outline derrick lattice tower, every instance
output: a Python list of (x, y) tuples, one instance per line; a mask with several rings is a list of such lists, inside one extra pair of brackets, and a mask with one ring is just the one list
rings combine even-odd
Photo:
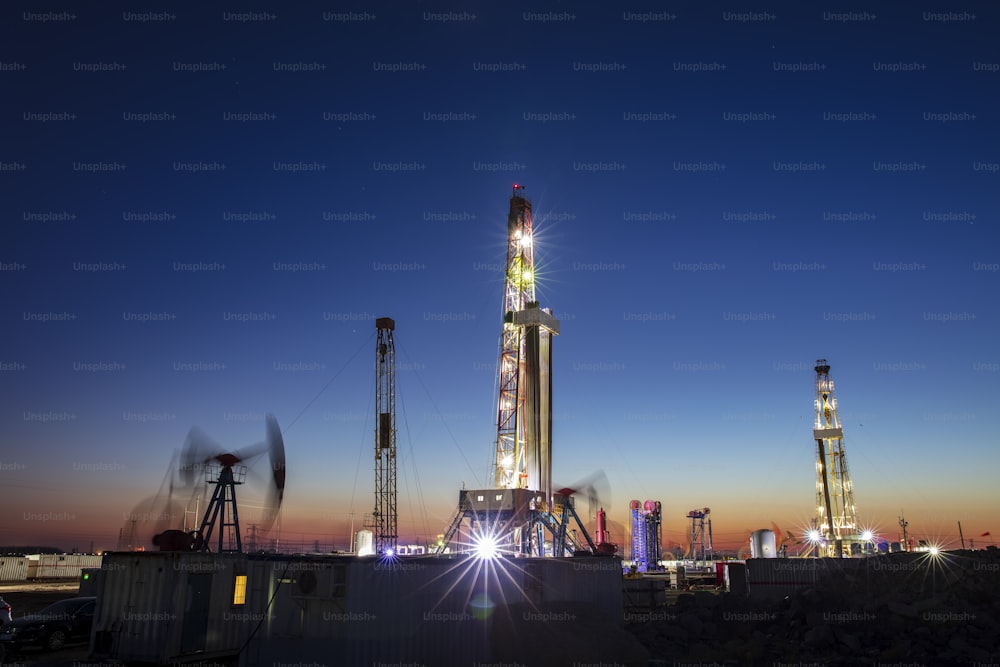
[(819, 556), (838, 557), (855, 555), (861, 551), (862, 541), (856, 517), (853, 489), (849, 474), (843, 439), (843, 430), (837, 414), (837, 402), (834, 392), (834, 384), (829, 375), (830, 367), (825, 359), (819, 359), (814, 368), (816, 376), (815, 420), (813, 433), (817, 449), (817, 493), (816, 514), (820, 541), (818, 545)]
[(710, 508), (693, 509), (686, 515), (691, 521), (691, 550), (692, 558), (697, 562), (699, 558), (699, 544), (700, 546), (700, 560), (707, 561), (713, 557), (712, 533)]
[(541, 491), (546, 502), (551, 502), (551, 433), (551, 339), (559, 330), (559, 323), (548, 310), (539, 308), (535, 295), (535, 275), (532, 206), (519, 185), (515, 184), (510, 200), (503, 308), (503, 326), (500, 343), (498, 409), (496, 451), (493, 472), (494, 487), (498, 489), (527, 489)]
[(396, 391), (396, 371), (393, 333), (395, 325), (391, 318), (378, 318), (376, 322), (377, 331), (376, 356), (376, 421), (375, 444), (375, 507), (371, 520), (375, 555), (390, 556), (396, 554), (398, 537), (395, 395)]
[[(495, 552), (517, 556), (544, 557), (569, 557), (584, 550), (595, 554), (598, 550), (575, 509), (574, 496), (580, 489), (566, 488), (552, 491), (552, 341), (561, 326), (549, 308), (541, 308), (536, 300), (532, 204), (524, 195), (524, 188), (516, 183), (509, 201), (507, 248), (498, 372), (497, 436), (493, 459), (489, 461), (492, 489), (461, 489), (455, 515), (440, 539), (434, 553), (447, 553), (453, 540), (460, 542), (460, 549), (481, 555)], [(603, 548), (603, 552), (613, 551), (613, 544)]]

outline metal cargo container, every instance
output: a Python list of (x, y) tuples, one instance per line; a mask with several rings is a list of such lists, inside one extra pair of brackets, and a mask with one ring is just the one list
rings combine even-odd
[(0, 581), (5, 582), (12, 582), (25, 581), (27, 578), (28, 562), (24, 556), (2, 556), (0, 559)]
[(731, 594), (744, 596), (748, 595), (747, 575), (745, 563), (736, 561), (725, 562), (724, 574), (725, 590)]
[(845, 575), (853, 575), (868, 568), (875, 559), (869, 558), (797, 558), (795, 559), (750, 559), (746, 560), (749, 591), (750, 598), (782, 597), (801, 589), (815, 586), (824, 579), (835, 578), (840, 581), (845, 581)]
[(29, 556), (35, 564), (29, 573), (28, 578), (41, 580), (54, 579), (78, 579), (83, 568), (101, 567), (102, 556), (83, 554), (41, 554)]
[(241, 554), (220, 554), (185, 552), (112, 552), (105, 555), (98, 583), (97, 599), (90, 649), (92, 656), (103, 659), (164, 664), (190, 660), (203, 660), (234, 656), (238, 651), (246, 634), (246, 603), (237, 603), (234, 596), (238, 575), (246, 575), (246, 556)]
[(754, 598), (762, 598), (783, 597), (799, 589), (815, 585), (821, 559), (813, 558), (784, 559), (766, 558), (753, 558), (745, 560), (749, 597)]
[(96, 596), (99, 591), (101, 568), (85, 568), (81, 570), (78, 594), (80, 596)]
[[(616, 558), (477, 559), (471, 556), (398, 558), (392, 561), (344, 556), (316, 557), (250, 556), (248, 576), (248, 644), (239, 657), (242, 667), (270, 666), (276, 663), (346, 665), (389, 663), (458, 664), (510, 660), (527, 646), (540, 647), (554, 633), (577, 631), (592, 619), (595, 629), (586, 635), (598, 638), (602, 627), (612, 631), (623, 624), (621, 561)], [(590, 661), (602, 656), (587, 654)]]
[(28, 555), (24, 557), (27, 564), (26, 579), (30, 580), (34, 579), (37, 573), (40, 555), (36, 554), (32, 555)]

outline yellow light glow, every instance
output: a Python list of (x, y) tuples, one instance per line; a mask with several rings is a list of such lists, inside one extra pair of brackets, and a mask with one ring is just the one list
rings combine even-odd
[(233, 605), (245, 605), (246, 591), (247, 575), (236, 575), (234, 583)]

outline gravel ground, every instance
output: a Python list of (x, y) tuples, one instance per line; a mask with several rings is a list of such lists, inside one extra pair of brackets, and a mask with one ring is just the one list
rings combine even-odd
[(872, 563), (871, 571), (861, 575), (840, 577), (771, 601), (752, 601), (742, 596), (699, 593), (679, 596), (675, 605), (650, 610), (649, 619), (626, 626), (651, 655), (650, 665), (753, 666), (797, 665), (815, 667), (902, 665), (909, 667), (1000, 667), (1000, 549), (948, 553), (939, 558), (906, 562), (889, 560)]
[(12, 614), (13, 618), (36, 612), (54, 602), (77, 595), (79, 590), (79, 582), (32, 583), (0, 584), (0, 596), (12, 606)]
[[(838, 578), (772, 601), (758, 601), (739, 596), (701, 592), (680, 594), (665, 605), (649, 609), (648, 619), (627, 624), (619, 636), (610, 636), (605, 628), (590, 628), (591, 636), (602, 637), (599, 664), (616, 664), (648, 667), (795, 665), (814, 667), (905, 665), (909, 667), (1000, 667), (1000, 550), (950, 552), (932, 561), (900, 564), (890, 560), (862, 576)], [(41, 609), (54, 601), (78, 594), (77, 583), (0, 584), (0, 595), (12, 605), (15, 618)], [(7, 664), (19, 667), (81, 667), (88, 663), (85, 645), (50, 654), (28, 653)]]

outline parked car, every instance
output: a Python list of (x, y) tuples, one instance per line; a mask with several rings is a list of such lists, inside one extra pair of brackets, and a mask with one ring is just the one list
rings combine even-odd
[(48, 606), (36, 613), (14, 619), (0, 627), (0, 646), (6, 654), (15, 653), (26, 647), (38, 647), (52, 651), (59, 650), (68, 643), (88, 641), (92, 629), (96, 597), (76, 597), (59, 601)]
[(12, 618), (11, 614), (12, 608), (1, 596), (0, 598), (0, 627), (1, 627), (11, 622)]

